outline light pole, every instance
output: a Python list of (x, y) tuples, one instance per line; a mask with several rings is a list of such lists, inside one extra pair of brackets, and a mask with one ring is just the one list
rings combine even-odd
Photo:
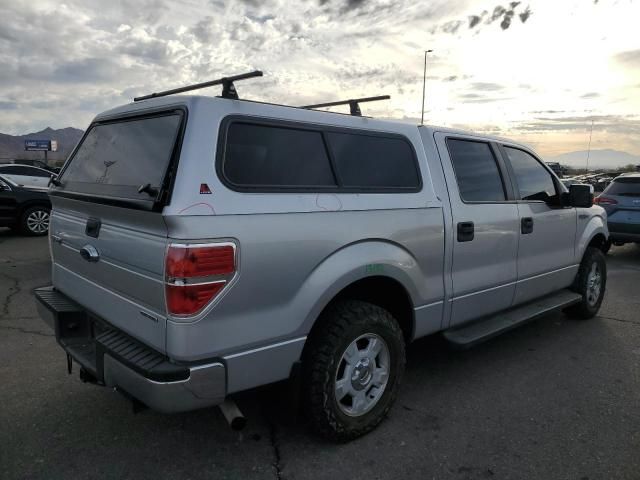
[(421, 121), (421, 125), (425, 124), (424, 123), (424, 116), (425, 102), (426, 80), (427, 57), (427, 54), (433, 52), (433, 50), (429, 49), (430, 50), (425, 50), (424, 55), (424, 65), (423, 86), (422, 106)]
[(589, 139), (587, 156), (586, 165), (586, 174), (588, 174), (589, 170), (589, 164), (590, 150), (592, 138), (593, 129), (594, 123), (594, 119), (592, 118), (590, 133)]

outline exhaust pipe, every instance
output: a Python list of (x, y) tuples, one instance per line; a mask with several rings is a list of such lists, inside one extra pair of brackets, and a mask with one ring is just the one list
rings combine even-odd
[(227, 397), (223, 403), (218, 406), (231, 428), (236, 431), (242, 430), (246, 424), (246, 419), (234, 401)]

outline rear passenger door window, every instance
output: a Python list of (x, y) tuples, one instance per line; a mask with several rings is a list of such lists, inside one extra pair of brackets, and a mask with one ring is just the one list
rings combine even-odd
[(448, 138), (447, 143), (461, 197), (464, 202), (500, 202), (506, 200), (506, 195), (501, 175), (490, 144), (485, 142)]
[(224, 175), (228, 181), (238, 186), (263, 187), (329, 187), (337, 186), (321, 132), (317, 131), (235, 122), (229, 126), (223, 168)]
[(334, 160), (341, 185), (347, 188), (378, 189), (417, 189), (420, 185), (419, 174), (417, 169), (415, 155), (410, 144), (404, 139), (385, 136), (372, 136), (360, 134), (328, 132), (327, 136)]
[(553, 203), (557, 201), (558, 197), (555, 184), (551, 175), (547, 169), (534, 157), (528, 153), (522, 150), (510, 147), (503, 147), (506, 153), (513, 170), (520, 195), (519, 199), (531, 201), (543, 201), (549, 203)]

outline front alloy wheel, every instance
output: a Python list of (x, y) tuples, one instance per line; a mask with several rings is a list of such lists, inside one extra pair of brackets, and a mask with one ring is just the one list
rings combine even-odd
[(602, 286), (602, 273), (597, 262), (593, 262), (587, 278), (587, 282), (586, 299), (587, 303), (591, 306), (595, 306), (600, 298), (600, 294)]
[(606, 261), (603, 252), (598, 248), (592, 247), (588, 247), (584, 255), (572, 287), (572, 290), (582, 295), (581, 301), (565, 310), (570, 316), (585, 319), (589, 319), (596, 315), (602, 303), (605, 294), (607, 274)]

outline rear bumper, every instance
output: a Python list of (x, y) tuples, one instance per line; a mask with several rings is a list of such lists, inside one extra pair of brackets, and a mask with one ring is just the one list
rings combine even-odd
[(610, 239), (615, 242), (615, 241), (622, 242), (620, 241), (629, 242), (636, 242), (640, 241), (640, 224), (629, 223), (625, 223), (609, 222), (608, 227), (610, 235)]
[(57, 342), (82, 369), (99, 384), (117, 388), (157, 411), (168, 413), (192, 410), (222, 403), (226, 395), (226, 369), (222, 363), (217, 362), (195, 365), (180, 365), (92, 315), (70, 299), (52, 287), (44, 287), (35, 290), (38, 311), (41, 317), (55, 332)]

